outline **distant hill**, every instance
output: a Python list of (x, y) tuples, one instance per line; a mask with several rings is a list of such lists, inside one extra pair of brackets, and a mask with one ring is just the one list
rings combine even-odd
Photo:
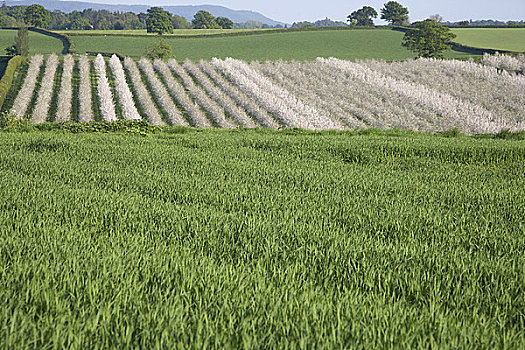
[[(284, 23), (273, 20), (257, 12), (242, 10), (233, 10), (222, 6), (210, 5), (189, 5), (187, 6), (159, 6), (172, 13), (179, 15), (191, 20), (196, 12), (203, 10), (207, 11), (217, 17), (225, 17), (229, 18), (236, 23), (243, 23), (249, 21), (258, 21), (273, 26), (280, 24), (284, 26)], [(132, 12), (136, 13), (145, 12), (151, 5), (125, 5), (107, 4), (72, 1), (44, 0), (6, 0), (7, 6), (14, 6), (39, 4), (51, 11), (56, 10), (60, 10), (64, 12), (81, 11), (85, 9), (105, 10), (112, 11)]]
[[(525, 21), (502, 21), (489, 19), (487, 20), (470, 20), (468, 21), (468, 25), (475, 26), (489, 26), (493, 25), (495, 26), (516, 25), (521, 25), (525, 24)], [(461, 25), (464, 23), (461, 21), (456, 22), (452, 22), (446, 21), (448, 22), (443, 22), (443, 24), (448, 25)]]

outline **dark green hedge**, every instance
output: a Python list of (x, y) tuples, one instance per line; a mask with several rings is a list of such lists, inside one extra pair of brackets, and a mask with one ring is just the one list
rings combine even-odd
[(15, 56), (9, 60), (7, 67), (3, 76), (0, 82), (0, 110), (3, 105), (7, 95), (11, 87), (15, 71), (22, 64), (26, 62), (26, 57), (22, 56)]
[[(199, 38), (222, 37), (258, 35), (292, 32), (319, 31), (349, 30), (376, 29), (389, 29), (392, 27), (386, 26), (367, 26), (355, 27), (345, 26), (343, 27), (325, 27), (303, 28), (287, 28), (264, 30), (256, 30), (237, 31), (215, 34), (187, 35), (167, 34), (163, 35), (164, 38), (191, 39)], [(94, 33), (88, 30), (81, 33), (78, 32), (67, 34), (72, 37), (77, 36), (122, 36), (145, 37), (154, 38), (155, 36), (148, 34), (120, 33), (113, 32), (109, 33), (102, 33), (98, 32)]]

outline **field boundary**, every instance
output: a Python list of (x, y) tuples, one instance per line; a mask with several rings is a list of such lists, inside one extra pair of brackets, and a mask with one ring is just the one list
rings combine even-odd
[(15, 72), (19, 66), (25, 62), (26, 58), (22, 56), (13, 56), (9, 61), (6, 68), (3, 76), (0, 81), (0, 110), (2, 109), (4, 102), (11, 87), (13, 80)]
[[(206, 34), (198, 34), (181, 35), (173, 34), (161, 35), (165, 38), (186, 39), (218, 37), (232, 37), (239, 36), (260, 35), (281, 33), (296, 32), (324, 31), (353, 30), (362, 30), (371, 29), (388, 30), (392, 28), (388, 26), (374, 26), (352, 27), (348, 27), (327, 27), (305, 28), (289, 28), (261, 30), (255, 30), (237, 31), (230, 33)], [(93, 33), (86, 29), (85, 33), (78, 33), (78, 32), (67, 34), (71, 37), (78, 36), (121, 36), (138, 37), (155, 38), (159, 35), (145, 34), (123, 33), (99, 33), (101, 32)], [(61, 33), (55, 32), (55, 33), (59, 34)]]
[[(27, 27), (28, 30), (31, 31), (58, 39), (63, 43), (63, 49), (61, 53), (62, 54), (74, 53), (74, 44), (68, 35), (66, 35), (41, 28), (35, 27)], [(2, 27), (0, 29), (11, 30), (19, 30), (21, 27)]]

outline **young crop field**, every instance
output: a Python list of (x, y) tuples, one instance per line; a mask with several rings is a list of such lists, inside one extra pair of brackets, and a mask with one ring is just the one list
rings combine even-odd
[[(298, 32), (266, 33), (258, 35), (218, 37), (188, 38), (174, 38), (166, 37), (165, 42), (171, 45), (176, 58), (182, 63), (186, 58), (196, 62), (201, 59), (210, 60), (215, 57), (223, 59), (229, 57), (250, 61), (259, 60), (312, 60), (320, 56), (354, 60), (359, 59), (372, 59), (397, 60), (409, 58), (414, 58), (413, 54), (401, 45), (403, 33), (390, 30), (371, 29), (373, 30), (331, 30)], [(144, 55), (145, 48), (155, 43), (158, 39), (154, 37), (114, 36), (83, 36), (72, 36), (75, 45), (75, 49), (78, 53), (91, 52), (114, 52), (135, 58), (139, 58)], [(453, 52), (451, 56), (459, 56), (463, 53)]]
[[(38, 54), (42, 54), (61, 53), (63, 49), (63, 43), (58, 39), (53, 37), (30, 31), (29, 31), (28, 35), (29, 41), (29, 52), (31, 55)], [(15, 38), (17, 35), (17, 30), (0, 29), (0, 50), (3, 56), (4, 49), (14, 44), (15, 44)]]
[(467, 137), (449, 138), (406, 132), (320, 132), (178, 128), (145, 135), (47, 132), (0, 132), (0, 342), (3, 348), (264, 348), (495, 348), (516, 349), (525, 348), (525, 225), (522, 217), (525, 210), (525, 142)]
[(54, 54), (45, 59), (39, 55), (34, 55), (28, 64), (19, 69), (3, 109), (35, 123), (78, 121), (82, 122), (144, 119), (155, 125), (164, 125), (233, 128), (238, 127), (300, 128), (316, 130), (334, 130), (375, 128), (386, 129), (397, 128), (435, 132), (457, 128), (466, 133), (496, 133), (504, 129), (513, 131), (525, 129), (525, 76), (498, 70), (498, 60), (515, 60), (519, 68), (525, 65), (525, 60), (498, 56), (484, 58), (485, 65), (466, 61), (422, 59), (389, 63), (378, 61), (353, 62), (331, 58), (322, 58), (309, 62), (246, 62), (234, 59), (193, 62), (188, 60), (182, 64), (173, 59), (167, 61), (126, 58), (122, 63), (115, 55), (108, 60), (99, 55), (95, 60), (66, 56), (61, 60)]
[(518, 52), (525, 52), (525, 28), (459, 28), (451, 30), (458, 36), (453, 41), (473, 47), (489, 49), (513, 51)]
[[(264, 32), (276, 30), (272, 28), (266, 29), (174, 29), (173, 33), (167, 33), (163, 34), (164, 37), (177, 36), (188, 36), (211, 35), (236, 34), (246, 32)], [(80, 36), (99, 35), (130, 35), (135, 36), (140, 35), (157, 36), (157, 33), (147, 33), (146, 29), (136, 29), (134, 30), (59, 30), (53, 31), (66, 35)]]

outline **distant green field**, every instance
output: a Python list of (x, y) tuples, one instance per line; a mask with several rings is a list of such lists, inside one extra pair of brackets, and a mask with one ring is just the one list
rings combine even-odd
[[(40, 53), (44, 54), (57, 53), (61, 53), (63, 49), (63, 45), (61, 41), (55, 38), (41, 34), (29, 31), (29, 54), (35, 54)], [(17, 30), (12, 30), (0, 29), (0, 55), (5, 54), (5, 48), (14, 44), (15, 38), (17, 34)]]
[[(181, 35), (204, 35), (227, 34), (236, 33), (250, 31), (270, 31), (275, 29), (177, 29), (171, 34), (167, 34), (164, 36), (176, 35), (180, 36)], [(81, 35), (100, 34), (107, 34), (130, 35), (146, 35), (155, 36), (158, 34), (147, 33), (145, 29), (141, 30), (88, 30), (90, 31), (82, 30), (54, 31), (63, 34)]]
[(461, 44), (479, 48), (483, 48), (504, 50), (521, 52), (525, 52), (525, 28), (460, 28), (451, 30), (457, 35), (455, 41)]
[[(358, 59), (372, 59), (395, 60), (405, 59), (415, 57), (412, 53), (400, 45), (404, 33), (388, 30), (357, 30), (353, 31), (328, 30), (324, 31), (277, 33), (269, 33), (259, 35), (207, 38), (192, 38), (188, 39), (170, 38), (165, 39), (173, 48), (173, 52), (179, 60), (189, 59), (194, 60), (232, 57), (249, 61), (258, 60), (312, 60), (318, 57), (334, 57), (353, 60)], [(144, 55), (145, 48), (155, 42), (155, 38), (123, 36), (74, 36), (73, 40), (79, 53), (90, 51), (116, 52), (126, 56), (139, 57)], [(448, 55), (452, 57), (462, 56), (462, 53), (455, 52)]]

